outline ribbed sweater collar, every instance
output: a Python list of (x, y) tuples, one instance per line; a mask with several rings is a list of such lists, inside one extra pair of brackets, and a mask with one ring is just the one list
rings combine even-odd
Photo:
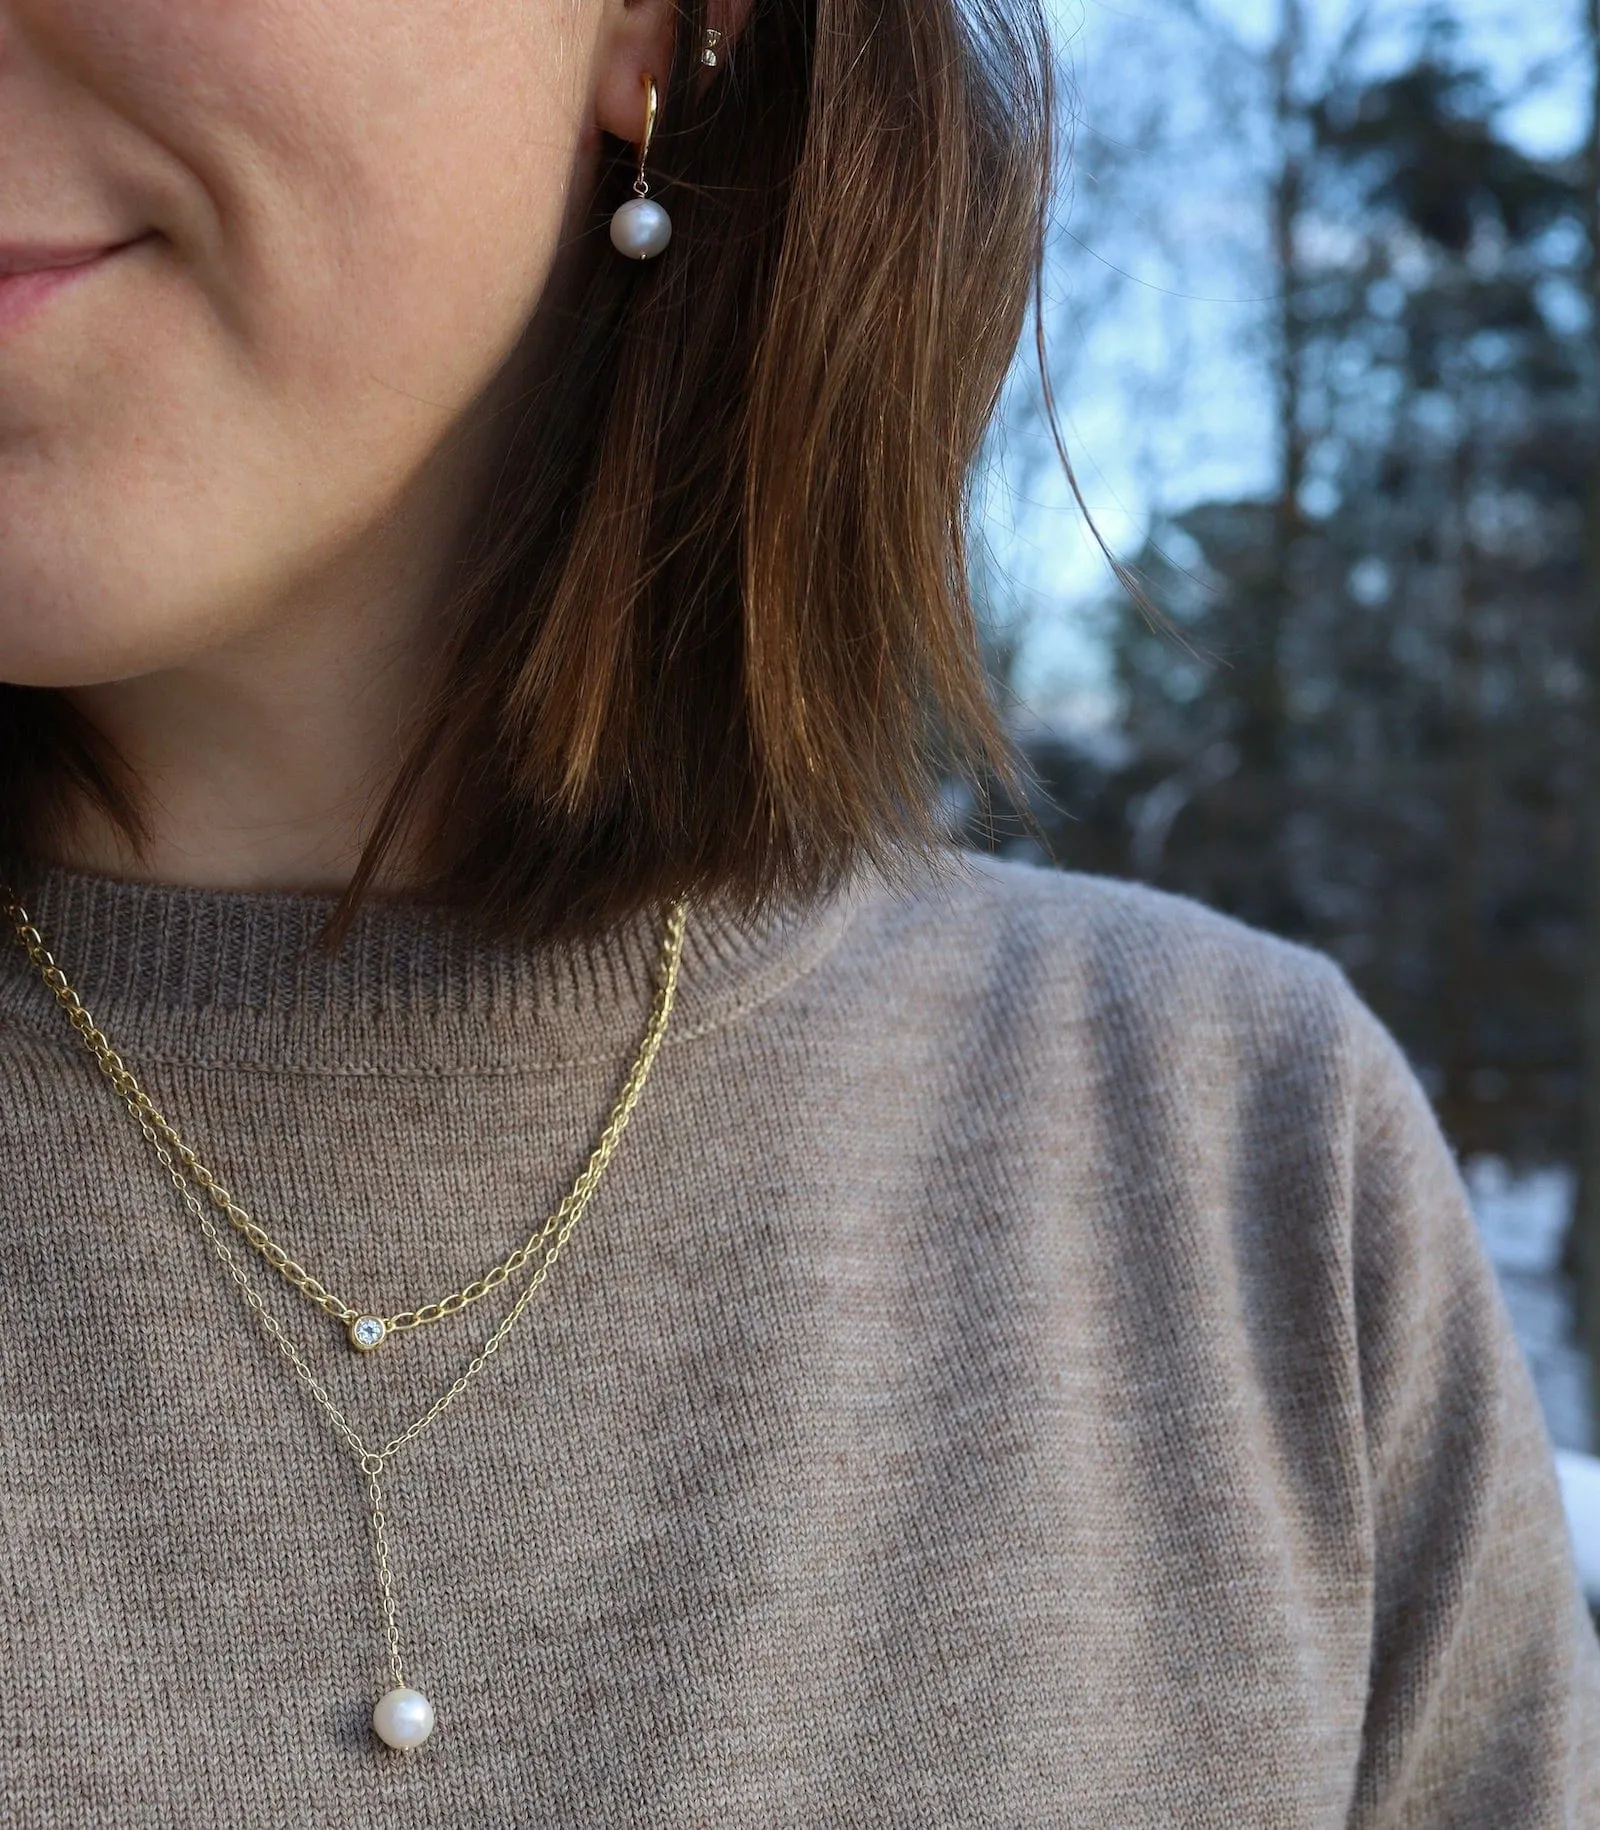
[[(533, 1071), (583, 1060), (620, 1059), (642, 1031), (657, 979), (664, 921), (649, 911), (581, 944), (533, 947), (486, 941), (426, 904), (386, 898), (364, 904), (339, 951), (331, 956), (314, 943), (335, 905), (332, 896), (207, 890), (126, 881), (51, 866), (21, 872), (18, 889), (56, 959), (111, 1042), (134, 1066), (155, 1063), (357, 1074)], [(669, 1047), (764, 1001), (815, 963), (841, 933), (861, 892), (858, 883), (814, 904), (741, 920), (719, 904), (691, 904)], [(69, 1026), (5, 924), (0, 936), (0, 1021), (77, 1047)]]

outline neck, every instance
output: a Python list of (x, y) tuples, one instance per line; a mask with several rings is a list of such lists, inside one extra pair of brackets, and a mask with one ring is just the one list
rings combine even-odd
[[(409, 746), (415, 714), (440, 648), (436, 594), (386, 589), (369, 574), (325, 580), (316, 598), (193, 660), (132, 679), (73, 689), (67, 696), (113, 746), (133, 777), (147, 840), (138, 848), (96, 807), (79, 806), (53, 850), (53, 861), (106, 875), (208, 889), (339, 892), (350, 882), (371, 824)], [(412, 863), (402, 842), (376, 887), (403, 889)]]
[[(468, 514), (495, 450), (490, 428), (497, 396), (490, 394), (473, 425), (439, 452), (380, 523), (290, 593), (262, 606), (244, 628), (180, 662), (136, 677), (68, 689), (65, 695), (111, 745), (129, 772), (146, 833), (137, 850), (114, 822), (92, 804), (78, 804), (50, 849), (51, 863), (135, 881), (208, 889), (338, 894), (348, 887), (381, 804), (411, 746), (417, 716), (445, 648), (447, 608)], [(416, 852), (403, 833), (373, 884), (378, 891), (402, 892), (418, 879)]]

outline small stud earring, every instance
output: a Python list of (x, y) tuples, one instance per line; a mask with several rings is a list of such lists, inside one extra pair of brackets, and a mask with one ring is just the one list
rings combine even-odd
[(660, 254), (667, 247), (671, 233), (670, 218), (662, 206), (648, 195), (649, 186), (644, 176), (645, 162), (657, 112), (657, 96), (653, 76), (644, 72), (640, 79), (646, 91), (646, 113), (637, 174), (632, 187), (635, 195), (618, 207), (611, 218), (610, 235), (612, 244), (619, 253), (629, 258), (646, 259)]
[(721, 29), (706, 27), (702, 33), (700, 60), (703, 65), (714, 68), (719, 64), (718, 48), (723, 37)]

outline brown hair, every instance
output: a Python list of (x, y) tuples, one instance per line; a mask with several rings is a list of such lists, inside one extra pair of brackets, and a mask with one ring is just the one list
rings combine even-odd
[[(989, 694), (965, 568), (969, 478), (1037, 282), (1051, 189), (1053, 93), (1050, 45), (1037, 0), (758, 0), (718, 74), (696, 95), (703, 0), (690, 0), (650, 159), (653, 188), (673, 217), (671, 248), (648, 265), (608, 256), (593, 265), (558, 368), (518, 404), (520, 431), (465, 546), (449, 653), (414, 747), (378, 819), (342, 910), (352, 909), (420, 804), (436, 809), (417, 832), (431, 893), (497, 932), (549, 938), (584, 933), (676, 893), (729, 895), (742, 908), (825, 889), (859, 861), (893, 874), (940, 839), (939, 783), (949, 769), (1014, 783), (1015, 760)], [(63, 790), (89, 793), (138, 842), (138, 794), (90, 729), (53, 694), (8, 686), (0, 700), (0, 850), (25, 852), (45, 844)], [(621, 144), (596, 199), (595, 235), (626, 192), (636, 154)]]

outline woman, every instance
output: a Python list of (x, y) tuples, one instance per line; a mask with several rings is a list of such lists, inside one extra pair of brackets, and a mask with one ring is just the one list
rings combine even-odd
[(1396, 1045), (1328, 960), (1154, 890), (955, 857), (938, 837), (940, 771), (1007, 767), (978, 665), (959, 534), (968, 469), (1023, 319), (1048, 194), (1050, 69), (1039, 18), (1021, 5), (501, 0), (3, 0), (0, 9), (0, 635), (10, 926), (5, 974), (0, 1470), (6, 1822), (21, 1825), (593, 1825), (1600, 1826), (1600, 1656), (1581, 1610), (1545, 1438), (1447, 1148)]

